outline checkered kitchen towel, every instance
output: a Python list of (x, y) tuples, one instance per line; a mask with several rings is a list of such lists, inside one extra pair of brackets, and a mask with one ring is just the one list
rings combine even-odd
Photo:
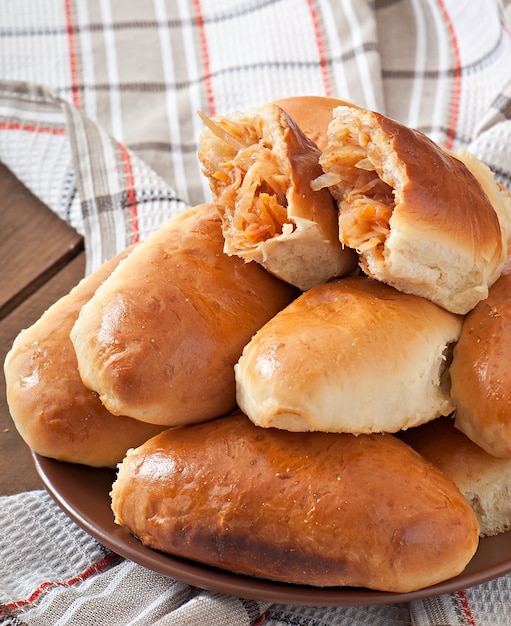
[(120, 249), (142, 237), (184, 207), (210, 199), (206, 179), (201, 174), (197, 156), (197, 139), (202, 126), (197, 110), (212, 115), (247, 109), (280, 97), (304, 94), (335, 95), (379, 111), (423, 131), (448, 148), (467, 147), (494, 169), (500, 182), (511, 186), (511, 63), (510, 8), (494, 0), (3, 0), (0, 4), (0, 158), (34, 193), (85, 236), (89, 272)]
[[(0, 159), (48, 206), (85, 236), (88, 271), (156, 228), (167, 218), (210, 197), (195, 154), (201, 125), (197, 110), (213, 115), (242, 110), (282, 97), (304, 94), (334, 95), (382, 112), (422, 131), (450, 149), (468, 148), (492, 168), (500, 182), (511, 187), (511, 3), (492, 0), (0, 0)], [(160, 576), (108, 552), (66, 518), (43, 491), (0, 498), (0, 624), (108, 624), (271, 625), (460, 625), (497, 626), (511, 623), (511, 578), (504, 577), (475, 588), (407, 605), (340, 608), (312, 608), (269, 605), (202, 591)]]
[(343, 607), (311, 607), (273, 604), (229, 596), (199, 589), (161, 575), (120, 557), (102, 546), (68, 519), (45, 491), (33, 491), (17, 495), (0, 497), (0, 625), (5, 626), (293, 626), (509, 626), (511, 613), (511, 576), (500, 578), (471, 589), (407, 604)]

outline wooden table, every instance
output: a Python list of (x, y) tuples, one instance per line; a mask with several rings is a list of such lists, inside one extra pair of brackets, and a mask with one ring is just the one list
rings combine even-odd
[(0, 380), (0, 496), (33, 489), (41, 489), (42, 485), (33, 468), (30, 452), (18, 433), (11, 419), (6, 400), (3, 360), (19, 331), (33, 324), (51, 304), (64, 295), (83, 277), (85, 268), (85, 255), (82, 237), (40, 202), (4, 165), (0, 163), (0, 359), (1, 363)]

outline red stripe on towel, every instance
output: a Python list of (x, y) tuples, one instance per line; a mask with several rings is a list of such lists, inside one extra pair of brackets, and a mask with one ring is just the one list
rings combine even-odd
[(71, 578), (66, 581), (45, 581), (38, 586), (27, 599), (16, 601), (0, 606), (0, 616), (9, 614), (14, 612), (21, 608), (25, 608), (35, 603), (41, 598), (45, 591), (54, 587), (70, 587), (82, 582), (93, 576), (103, 572), (119, 562), (123, 558), (113, 552), (109, 552), (104, 558), (93, 564), (77, 576)]
[(459, 47), (454, 26), (443, 0), (439, 0), (439, 6), (443, 17), (446, 23), (450, 39), (451, 48), (454, 62), (453, 73), (453, 84), (451, 94), (451, 104), (446, 141), (446, 148), (451, 149), (453, 145), (456, 134), (456, 130), (459, 116), (462, 78), (461, 60)]
[(129, 153), (125, 146), (119, 143), (118, 146), (120, 151), (127, 194), (127, 198), (131, 223), (131, 244), (138, 243), (140, 238), (140, 235), (138, 219), (138, 209), (136, 195), (135, 184), (130, 154)]
[(457, 595), (460, 602), (461, 607), (463, 611), (463, 615), (466, 621), (466, 624), (470, 626), (477, 626), (476, 622), (474, 617), (465, 591), (462, 590), (457, 592)]
[(207, 40), (201, 4), (200, 0), (193, 0), (195, 15), (198, 31), (203, 66), (208, 116), (215, 116), (215, 105), (213, 92), (211, 71), (209, 50)]
[(318, 13), (316, 9), (314, 0), (307, 0), (308, 6), (313, 24), (315, 38), (319, 59), (320, 69), (326, 96), (332, 96), (333, 94), (332, 86), (328, 69), (325, 41), (324, 40), (322, 29)]
[(0, 122), (0, 130), (12, 130), (19, 131), (43, 133), (55, 135), (65, 135), (67, 131), (65, 128), (59, 127), (43, 126), (39, 126), (35, 124), (31, 124), (16, 122)]
[(72, 0), (64, 0), (64, 4), (67, 36), (68, 41), (71, 82), (71, 92), (72, 102), (75, 107), (80, 108), (80, 95), (78, 86), (79, 82), (78, 55), (77, 51), (76, 30), (74, 24), (72, 6), (71, 7)]

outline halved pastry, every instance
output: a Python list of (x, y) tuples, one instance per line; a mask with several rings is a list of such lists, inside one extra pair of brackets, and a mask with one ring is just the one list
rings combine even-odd
[(224, 252), (261, 264), (271, 273), (303, 290), (350, 272), (356, 267), (357, 259), (354, 251), (343, 247), (339, 241), (337, 221), (337, 207), (328, 191), (312, 192), (311, 181), (321, 174), (319, 149), (281, 108), (274, 104), (268, 104), (252, 111), (209, 119), (201, 115), (206, 127), (201, 134), (198, 156), (210, 185), (214, 198), (223, 208), (222, 219), (225, 242)]
[(507, 234), (496, 210), (477, 178), (461, 160), (444, 150), (419, 131), (408, 128), (378, 113), (341, 105), (336, 109), (328, 130), (328, 144), (319, 160), (325, 173), (312, 183), (315, 190), (329, 188), (338, 202), (340, 239), (343, 244), (359, 251), (361, 268), (369, 275), (402, 291), (425, 297), (452, 312), (465, 314), (488, 295), (488, 288), (499, 276), (505, 260)]
[(333, 110), (340, 106), (360, 107), (349, 101), (333, 97), (313, 95), (300, 95), (279, 99), (273, 102), (286, 112), (300, 128), (304, 133), (308, 137), (314, 142), (321, 151), (325, 148), (328, 142), (327, 130), (333, 116)]

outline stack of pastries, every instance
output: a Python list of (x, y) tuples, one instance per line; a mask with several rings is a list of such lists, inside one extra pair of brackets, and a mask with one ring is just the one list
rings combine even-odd
[(17, 429), (34, 452), (63, 461), (118, 468), (111, 492), (113, 518), (149, 547), (243, 574), (312, 586), (355, 586), (406, 594), (461, 574), (476, 551), (480, 537), (507, 531), (511, 526), (511, 506), (507, 506), (511, 461), (511, 378), (507, 361), (511, 307), (511, 262), (506, 264), (511, 237), (511, 195), (495, 181), (492, 172), (469, 153), (451, 154), (419, 132), (375, 112), (332, 98), (296, 97), (270, 103), (253, 110), (204, 120), (198, 157), (212, 192), (212, 202), (190, 208), (86, 278), (17, 337), (5, 361), (8, 404)]

